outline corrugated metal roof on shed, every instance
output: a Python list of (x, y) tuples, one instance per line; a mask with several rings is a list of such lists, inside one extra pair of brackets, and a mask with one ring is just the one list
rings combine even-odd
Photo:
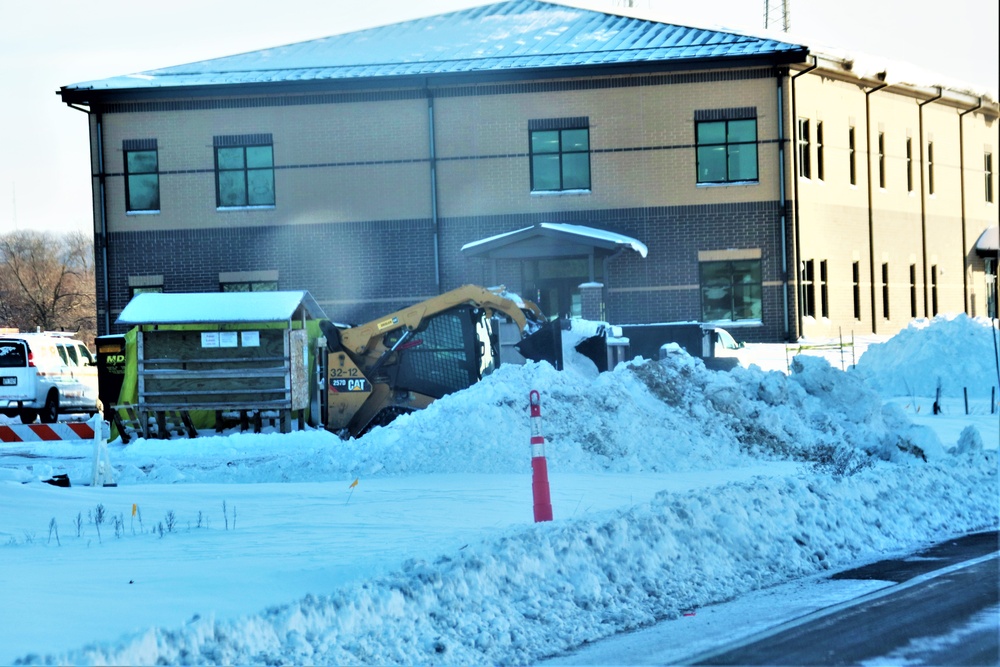
[(669, 24), (530, 0), (513, 0), (375, 28), (194, 63), (66, 86), (63, 91), (84, 90), (154, 89), (170, 87), (452, 74), (456, 73), (678, 61), (706, 58), (743, 58), (756, 56), (805, 55), (807, 47), (766, 38)]
[(142, 293), (135, 296), (122, 311), (116, 322), (123, 325), (281, 322), (302, 316), (308, 319), (325, 319), (326, 315), (308, 291), (277, 291), (271, 292), (167, 293)]

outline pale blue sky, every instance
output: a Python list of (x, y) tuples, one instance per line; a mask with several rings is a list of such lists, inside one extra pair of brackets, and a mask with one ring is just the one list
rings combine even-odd
[[(0, 232), (13, 229), (90, 230), (92, 223), (86, 116), (63, 105), (55, 92), (63, 85), (264, 48), (484, 4), (476, 0), (240, 0), (172, 0), (165, 4), (132, 0), (34, 0), (30, 2), (4, 1), (0, 33), (0, 79), (5, 91), (0, 120)], [(994, 0), (952, 0), (925, 4), (906, 0), (789, 0), (793, 36), (812, 37), (830, 46), (864, 50), (964, 80), (995, 93), (998, 89), (998, 3)], [(638, 11), (654, 11), (664, 20), (710, 27), (759, 28), (763, 26), (764, 0), (635, 0)], [(585, 6), (612, 9), (625, 3), (613, 0), (586, 0)]]

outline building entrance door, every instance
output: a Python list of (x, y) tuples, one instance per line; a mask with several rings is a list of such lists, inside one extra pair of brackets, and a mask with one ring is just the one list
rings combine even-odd
[[(545, 316), (551, 319), (557, 317), (582, 318), (582, 304), (579, 285), (590, 281), (590, 261), (586, 258), (563, 259), (530, 260), (523, 263), (523, 284), (526, 288), (526, 298), (534, 300)], [(596, 280), (601, 281), (603, 270), (603, 262), (595, 262)]]

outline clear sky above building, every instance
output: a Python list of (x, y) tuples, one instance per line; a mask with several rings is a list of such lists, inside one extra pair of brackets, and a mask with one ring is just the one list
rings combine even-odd
[[(61, 232), (92, 229), (87, 115), (63, 105), (55, 92), (64, 85), (265, 48), (490, 3), (482, 0), (280, 0), (174, 0), (165, 4), (110, 0), (82, 3), (75, 0), (35, 0), (30, 3), (9, 3), (0, 22), (0, 79), (5, 91), (0, 119), (0, 234), (14, 229), (37, 229)], [(954, 0), (923, 5), (907, 0), (790, 0), (791, 39), (869, 53), (902, 61), (996, 93), (998, 89), (998, 3), (994, 0)], [(653, 13), (658, 20), (709, 27), (762, 30), (765, 0), (634, 0), (632, 12)], [(584, 0), (575, 4), (593, 9), (623, 10), (624, 0)]]

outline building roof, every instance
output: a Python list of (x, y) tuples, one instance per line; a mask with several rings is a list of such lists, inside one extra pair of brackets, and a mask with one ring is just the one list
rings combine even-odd
[(326, 319), (326, 314), (307, 291), (277, 291), (273, 292), (164, 293), (142, 293), (135, 296), (122, 311), (115, 323), (122, 325), (167, 324), (203, 324), (281, 322), (300, 317), (311, 319)]
[[(529, 227), (468, 243), (461, 248), (462, 252), (474, 256), (484, 255), (495, 258), (512, 257), (524, 258), (529, 256), (548, 257), (588, 254), (590, 248), (611, 252), (623, 248), (630, 248), (646, 258), (648, 252), (647, 246), (635, 238), (609, 231), (575, 224), (542, 222)], [(587, 248), (587, 252), (580, 251)]]
[(677, 66), (707, 59), (729, 61), (802, 62), (808, 47), (761, 36), (690, 27), (533, 0), (511, 0), (478, 7), (324, 38), (193, 63), (65, 86), (61, 92), (68, 101), (77, 101), (85, 91), (150, 91), (167, 89), (321, 81), (340, 82), (360, 79), (441, 76), (489, 72), (511, 72), (523, 77), (526, 72), (568, 68)]

